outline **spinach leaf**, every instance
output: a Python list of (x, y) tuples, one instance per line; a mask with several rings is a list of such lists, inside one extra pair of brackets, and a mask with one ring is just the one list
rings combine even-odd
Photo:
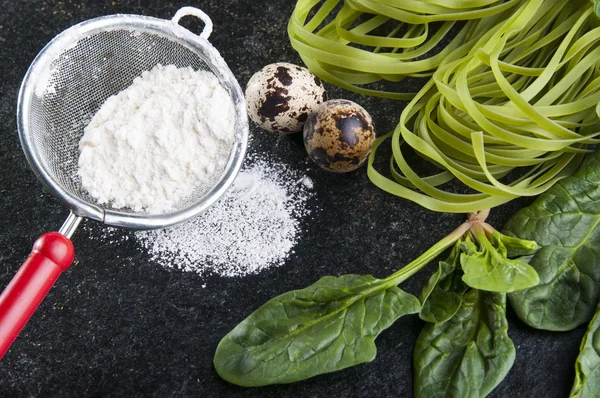
[(536, 271), (528, 264), (518, 259), (511, 259), (507, 257), (508, 252), (499, 233), (495, 230), (488, 241), (486, 233), (479, 233), (475, 235), (478, 245), (468, 238), (461, 243), (462, 252), (460, 256), (460, 262), (464, 273), (463, 280), (469, 287), (488, 291), (506, 293), (523, 289), (537, 285), (539, 281), (539, 277)]
[(574, 175), (556, 184), (527, 207), (516, 213), (505, 226), (505, 233), (521, 238), (534, 240), (542, 247), (531, 260), (530, 264), (537, 272), (541, 280), (540, 284), (531, 288), (510, 294), (509, 299), (515, 311), (522, 320), (535, 328), (551, 330), (570, 330), (589, 321), (593, 315), (600, 296), (600, 152), (586, 156), (585, 162)]
[(458, 312), (446, 322), (426, 325), (418, 338), (413, 355), (415, 373), (414, 382), (414, 392), (416, 398), (448, 397), (448, 396), (465, 398), (486, 396), (502, 381), (512, 366), (515, 358), (515, 348), (507, 333), (506, 306), (506, 294), (470, 289), (464, 294), (462, 304)]
[(600, 397), (600, 307), (598, 307), (598, 311), (590, 323), (580, 346), (580, 353), (577, 359), (575, 367), (576, 367), (575, 381), (571, 392), (570, 397), (585, 398)]
[(514, 258), (519, 257), (520, 260), (525, 261), (528, 265), (530, 259), (540, 248), (535, 241), (525, 240), (502, 234), (498, 234), (498, 237), (507, 250), (506, 256), (509, 258)]
[(421, 293), (420, 298), (422, 306), (420, 313), (420, 318), (428, 322), (435, 323), (445, 322), (456, 314), (462, 302), (462, 295), (451, 290), (453, 276), (459, 260), (459, 243), (453, 249), (449, 257), (446, 261), (440, 261), (438, 270), (432, 275)]
[(223, 338), (218, 347), (214, 359), (215, 368), (223, 379), (241, 386), (259, 386), (278, 383), (289, 383), (373, 360), (376, 354), (375, 337), (402, 316), (419, 312), (420, 304), (417, 298), (403, 291), (389, 281), (377, 279), (369, 275), (346, 275), (338, 277), (327, 276), (322, 278), (310, 287), (285, 293), (269, 301), (248, 317)]

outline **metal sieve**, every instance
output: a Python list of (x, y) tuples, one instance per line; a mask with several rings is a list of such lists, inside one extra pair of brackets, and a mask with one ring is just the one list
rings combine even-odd
[[(206, 14), (196, 8), (183, 7), (170, 21), (137, 15), (112, 15), (85, 21), (68, 29), (57, 36), (38, 54), (25, 75), (19, 95), (17, 117), (19, 135), (26, 158), (37, 176), (51, 192), (67, 205), (71, 212), (60, 230), (43, 235), (35, 243), (32, 252), (0, 297), (0, 359), (58, 277), (73, 261), (74, 251), (70, 238), (83, 217), (94, 219), (111, 226), (133, 229), (152, 229), (168, 227), (198, 215), (216, 201), (227, 189), (235, 178), (242, 164), (247, 147), (248, 125), (243, 94), (236, 80), (220, 54), (207, 40), (212, 31), (212, 22)], [(214, 177), (206, 183), (193, 187), (193, 194), (177, 205), (174, 211), (162, 214), (141, 213), (128, 209), (116, 209), (107, 204), (98, 204), (81, 185), (78, 173), (79, 142), (84, 128), (106, 99), (131, 85), (134, 79), (158, 64), (188, 67), (213, 73), (231, 96), (236, 109), (235, 138), (226, 167), (214, 173)], [(180, 19), (188, 14), (204, 21), (204, 30), (197, 36), (178, 24)]]

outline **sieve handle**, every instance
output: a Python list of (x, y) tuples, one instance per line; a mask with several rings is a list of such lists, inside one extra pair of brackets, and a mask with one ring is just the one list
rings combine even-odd
[[(180, 26), (179, 23), (180, 19), (186, 16), (194, 16), (200, 19), (204, 22), (205, 26), (201, 33), (200, 33), (199, 37), (207, 40), (212, 32), (213, 26), (212, 20), (204, 12), (197, 8), (188, 6), (180, 8), (173, 17), (172, 21), (175, 25)], [(182, 27), (184, 29), (188, 32), (188, 30)]]
[(51, 232), (43, 235), (36, 240), (31, 253), (0, 296), (0, 359), (2, 358), (14, 340), (41, 302), (62, 272), (70, 266), (74, 258), (74, 248), (72, 242), (62, 234), (55, 232)]

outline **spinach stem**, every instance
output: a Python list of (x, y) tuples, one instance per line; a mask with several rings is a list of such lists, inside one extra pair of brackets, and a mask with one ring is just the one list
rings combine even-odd
[(479, 221), (480, 223), (484, 223), (490, 213), (490, 209), (485, 209), (478, 212), (468, 213), (467, 216), (468, 221), (474, 222)]
[(417, 258), (384, 280), (390, 282), (390, 285), (398, 285), (419, 271), (448, 248), (455, 244), (472, 226), (472, 221), (466, 221), (462, 224), (451, 233), (439, 241)]
[[(473, 236), (479, 245), (488, 249), (494, 250), (488, 238), (487, 231), (489, 230), (485, 227), (490, 224), (484, 223), (474, 223), (471, 228), (471, 232)], [(493, 229), (490, 225), (489, 227)]]
[(435, 244), (417, 258), (388, 277), (384, 281), (388, 282), (390, 286), (394, 285), (398, 285), (419, 271), (437, 257), (444, 251), (454, 244), (468, 232), (484, 231), (488, 224), (484, 222), (490, 213), (490, 209), (485, 209), (478, 212), (467, 213), (467, 220), (448, 235)]

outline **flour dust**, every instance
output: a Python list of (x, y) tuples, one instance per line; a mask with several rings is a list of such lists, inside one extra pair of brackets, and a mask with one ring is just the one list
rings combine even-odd
[(149, 252), (153, 260), (166, 267), (204, 274), (213, 274), (229, 277), (254, 274), (268, 268), (282, 265), (289, 256), (294, 253), (294, 248), (301, 234), (301, 220), (310, 213), (306, 202), (312, 195), (313, 182), (306, 176), (286, 165), (264, 159), (254, 159), (249, 161), (222, 199), (198, 217), (185, 223), (164, 230), (135, 232), (135, 237), (142, 247)]

